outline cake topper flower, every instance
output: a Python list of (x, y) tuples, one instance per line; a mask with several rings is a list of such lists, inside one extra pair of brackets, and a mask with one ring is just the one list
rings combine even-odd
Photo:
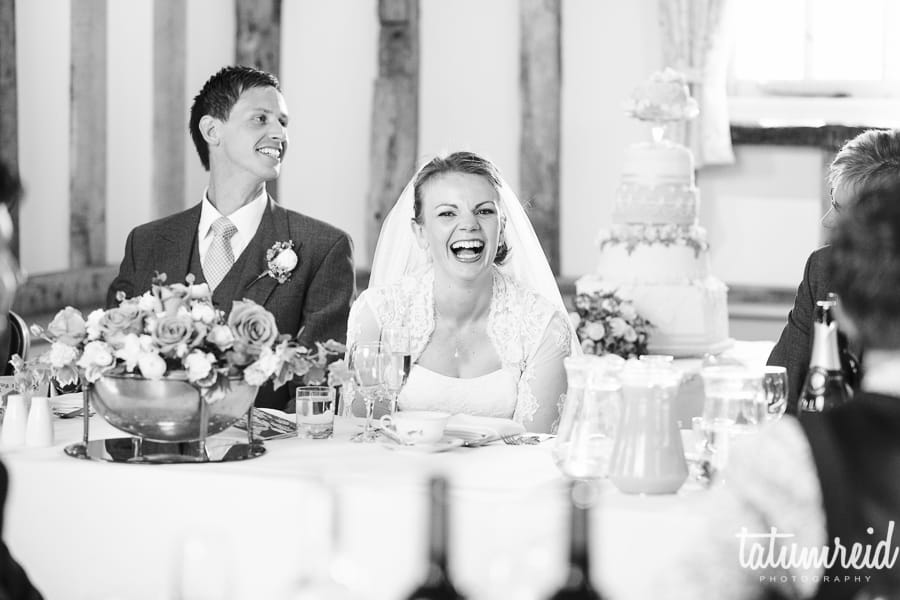
[(267, 270), (261, 274), (257, 279), (267, 275), (277, 280), (279, 284), (285, 283), (290, 277), (291, 272), (295, 269), (298, 263), (298, 257), (294, 249), (294, 243), (291, 239), (285, 242), (281, 241), (277, 242), (270, 248), (266, 251)]
[(627, 114), (640, 120), (661, 123), (693, 119), (699, 112), (697, 101), (691, 97), (685, 76), (681, 73), (667, 66), (665, 70), (653, 73), (648, 80), (638, 85), (625, 105)]

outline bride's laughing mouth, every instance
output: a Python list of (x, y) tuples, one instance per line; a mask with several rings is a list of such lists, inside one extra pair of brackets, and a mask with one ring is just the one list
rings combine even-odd
[(485, 250), (485, 244), (483, 240), (475, 239), (458, 240), (450, 244), (450, 251), (458, 261), (468, 263), (476, 262), (480, 260)]

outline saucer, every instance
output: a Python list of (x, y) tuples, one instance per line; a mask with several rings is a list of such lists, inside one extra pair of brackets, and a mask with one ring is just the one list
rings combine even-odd
[(434, 443), (422, 443), (406, 445), (401, 445), (394, 442), (386, 442), (381, 445), (387, 449), (422, 453), (437, 453), (460, 447), (464, 444), (464, 439), (453, 437), (446, 437)]

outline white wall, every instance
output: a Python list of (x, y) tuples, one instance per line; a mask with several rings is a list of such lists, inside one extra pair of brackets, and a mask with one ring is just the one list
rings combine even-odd
[[(377, 0), (284, 0), (281, 79), (291, 115), (290, 145), (279, 187), (283, 204), (331, 222), (347, 231), (356, 242), (358, 266), (368, 266), (369, 258), (363, 255), (363, 211), (370, 174), (368, 161), (372, 90), (377, 71)], [(622, 105), (636, 84), (661, 66), (656, 1), (610, 2), (567, 0), (563, 5), (563, 59), (561, 181), (561, 230), (562, 275), (573, 277), (594, 270), (596, 230), (608, 224), (625, 145), (648, 138), (648, 128), (624, 116)], [(420, 158), (450, 149), (469, 148), (493, 158), (515, 189), (519, 182), (518, 0), (456, 0), (452, 2), (421, 2)], [(714, 273), (730, 283), (794, 287), (806, 256), (818, 243), (817, 217), (821, 166), (817, 151), (808, 149), (740, 147), (737, 166), (702, 169), (698, 179), (702, 194), (701, 224), (709, 229)], [(21, 170), (29, 197), (22, 211), (22, 263), (32, 274), (68, 269), (68, 156), (69, 24), (68, 1), (31, 0), (17, 4)], [(109, 1), (108, 260), (118, 264), (128, 230), (150, 217), (152, 106), (152, 0)], [(233, 61), (235, 14), (226, 0), (185, 0), (187, 24), (186, 89), (183, 113), (171, 116), (184, 126), (186, 153), (185, 207), (198, 201), (207, 179), (186, 132), (190, 101), (210, 74)]]

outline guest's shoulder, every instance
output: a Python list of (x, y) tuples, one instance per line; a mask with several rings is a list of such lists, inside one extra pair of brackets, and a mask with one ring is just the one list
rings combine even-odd
[(310, 235), (315, 239), (333, 243), (340, 239), (345, 238), (349, 240), (349, 236), (346, 232), (335, 226), (324, 221), (284, 207), (276, 203), (272, 203), (273, 210), (276, 214), (281, 211), (282, 216), (287, 220), (289, 227), (292, 232), (302, 232), (306, 239), (310, 239)]

